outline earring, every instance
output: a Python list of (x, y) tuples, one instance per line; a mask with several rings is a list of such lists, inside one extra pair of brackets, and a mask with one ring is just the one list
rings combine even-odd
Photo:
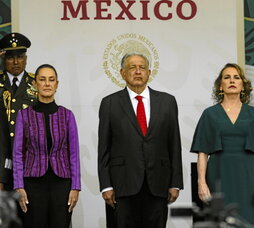
[(224, 97), (224, 91), (222, 90), (220, 90), (218, 94), (218, 95), (222, 97), (223, 95)]
[(241, 98), (245, 96), (245, 93), (243, 89), (240, 94), (240, 96)]

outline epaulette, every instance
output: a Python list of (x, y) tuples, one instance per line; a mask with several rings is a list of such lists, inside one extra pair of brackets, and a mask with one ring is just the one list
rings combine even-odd
[(35, 78), (35, 74), (30, 72), (28, 72), (28, 75), (32, 78), (34, 79)]

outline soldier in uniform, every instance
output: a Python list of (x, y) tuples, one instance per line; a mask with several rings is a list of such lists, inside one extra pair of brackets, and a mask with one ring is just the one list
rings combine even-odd
[[(36, 92), (34, 88), (33, 89), (34, 74), (28, 73), (25, 70), (27, 59), (26, 50), (30, 47), (31, 43), (29, 39), (25, 36), (19, 33), (10, 33), (3, 37), (0, 41), (0, 53), (4, 67), (4, 71), (0, 73), (0, 102), (1, 112), (5, 111), (9, 127), (8, 133), (6, 129), (6, 124), (0, 124), (0, 137), (4, 137), (9, 138), (10, 143), (11, 147), (13, 142), (15, 131), (15, 123), (17, 114), (19, 109), (22, 109), (34, 104), (37, 101), (36, 96)], [(8, 148), (9, 146), (4, 145), (0, 145), (0, 189), (4, 189), (8, 190), (12, 189), (12, 163), (11, 159), (12, 149), (7, 149), (1, 150), (3, 148)], [(1, 140), (1, 142), (7, 140)], [(5, 120), (1, 120), (1, 122)]]

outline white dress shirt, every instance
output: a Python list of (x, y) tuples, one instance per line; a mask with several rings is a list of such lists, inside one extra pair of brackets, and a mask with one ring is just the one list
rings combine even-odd
[(138, 101), (135, 97), (139, 95), (140, 96), (142, 96), (142, 100), (144, 105), (145, 113), (146, 115), (147, 127), (149, 126), (150, 116), (150, 93), (148, 88), (147, 86), (141, 94), (137, 94), (127, 87), (127, 90), (129, 94), (130, 98), (135, 114), (136, 114), (137, 109)]
[(14, 77), (15, 77), (19, 80), (16, 81), (16, 85), (19, 87), (20, 84), (24, 74), (24, 70), (22, 73), (17, 76), (14, 76), (8, 72), (7, 73), (11, 86), (12, 86), (12, 83), (14, 82), (12, 82)]

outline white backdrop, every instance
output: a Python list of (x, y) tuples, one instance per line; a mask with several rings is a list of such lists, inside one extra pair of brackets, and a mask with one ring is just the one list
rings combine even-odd
[[(86, 0), (89, 20), (79, 20), (82, 15), (80, 10), (76, 18), (72, 18), (68, 7), (67, 15), (71, 20), (60, 20), (64, 15), (64, 1), (56, 0), (12, 0), (13, 31), (18, 31), (28, 36), (32, 40), (32, 45), (28, 52), (28, 61), (27, 70), (33, 73), (40, 64), (49, 63), (55, 66), (58, 71), (60, 83), (56, 98), (58, 104), (64, 105), (74, 111), (79, 129), (82, 176), (82, 191), (80, 195), (80, 199), (73, 216), (73, 228), (100, 228), (105, 227), (105, 220), (104, 203), (98, 190), (97, 167), (97, 142), (98, 110), (101, 99), (108, 94), (119, 90), (121, 82), (115, 83), (111, 80), (120, 80), (116, 73), (118, 66), (114, 68), (122, 54), (121, 47), (125, 50), (129, 48), (132, 41), (135, 46), (150, 53), (152, 65), (154, 72), (154, 78), (150, 84), (153, 89), (165, 91), (176, 96), (179, 107), (179, 120), (181, 129), (184, 181), (185, 187), (178, 200), (173, 206), (184, 205), (190, 205), (191, 201), (190, 170), (190, 163), (196, 160), (196, 156), (189, 153), (191, 143), (194, 130), (201, 113), (207, 106), (212, 105), (211, 95), (213, 82), (222, 67), (228, 62), (239, 62), (238, 48), (239, 44), (239, 20), (243, 20), (242, 15), (242, 1), (236, 0), (189, 0), (197, 6), (197, 14), (189, 20), (182, 20), (177, 14), (177, 6), (183, 1), (179, 0), (167, 1), (151, 0), (146, 1), (150, 20), (139, 20), (142, 14), (140, 1), (136, 1), (130, 9), (131, 14), (135, 16), (137, 20), (131, 20), (124, 14), (124, 20), (115, 19), (122, 10), (115, 1), (111, 1), (111, 5), (102, 4), (102, 16), (112, 15), (112, 20), (95, 20), (96, 9), (94, 1)], [(191, 226), (191, 218), (169, 218), (168, 227), (177, 228), (187, 228)], [(160, 20), (154, 14), (154, 8), (157, 2), (162, 2), (159, 13), (164, 17), (172, 12), (172, 20)], [(191, 12), (190, 4), (184, 3), (182, 10), (183, 14), (187, 17)], [(72, 0), (72, 5), (75, 10), (80, 0)], [(169, 8), (166, 2), (172, 3), (172, 7)], [(123, 4), (128, 5), (124, 0)], [(111, 46), (113, 42), (115, 46)]]

